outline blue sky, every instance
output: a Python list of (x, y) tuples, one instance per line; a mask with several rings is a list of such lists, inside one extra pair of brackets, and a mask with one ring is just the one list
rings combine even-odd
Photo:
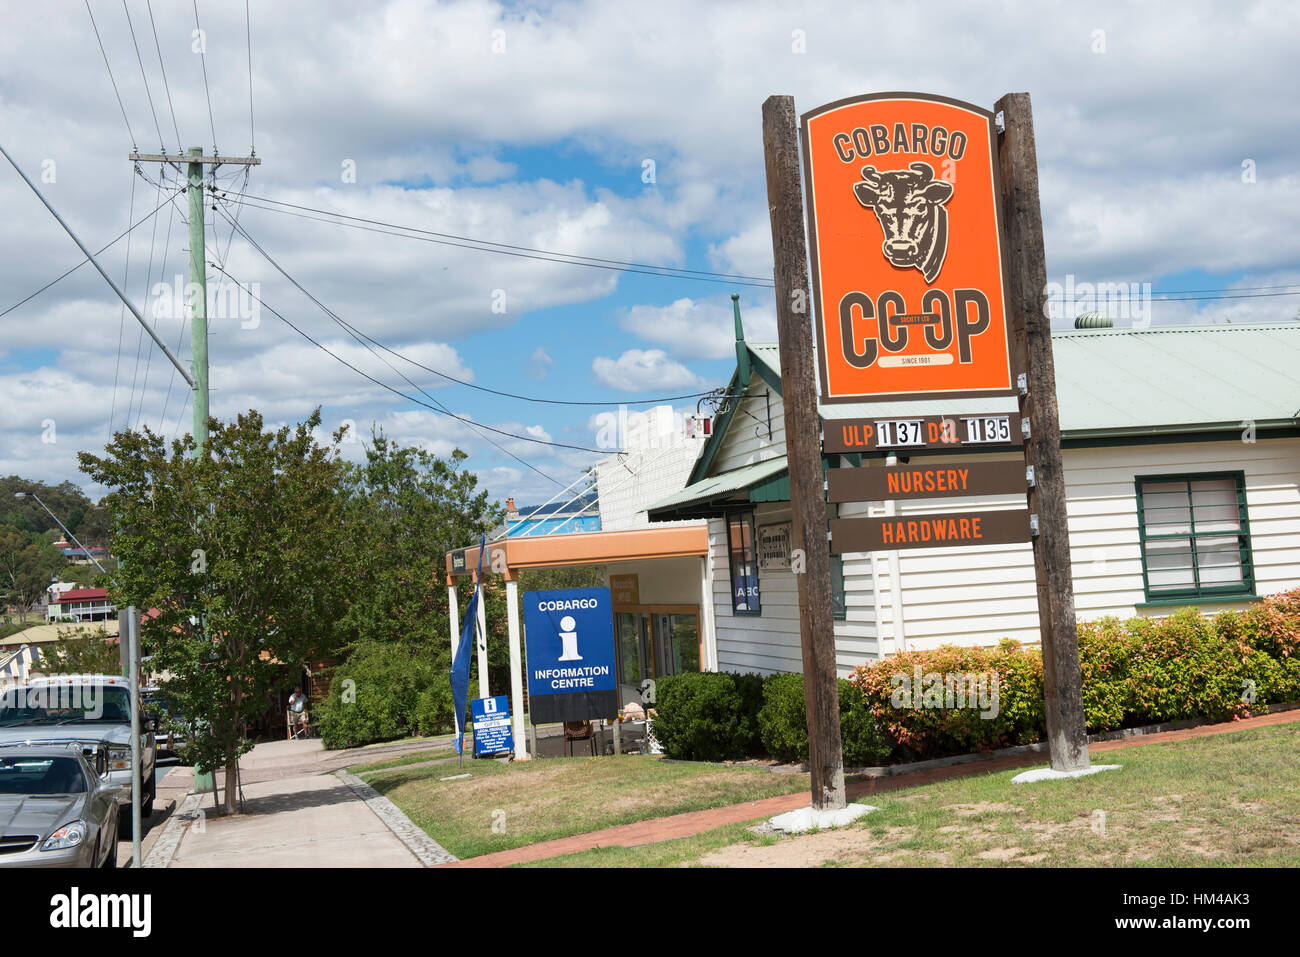
[[(689, 269), (770, 277), (771, 255), (760, 139), (760, 104), (770, 93), (792, 93), (800, 110), (858, 93), (911, 88), (989, 105), (1005, 91), (1028, 90), (1034, 100), (1049, 281), (1150, 283), (1155, 293), (1300, 283), (1300, 103), (1284, 91), (1300, 41), (1300, 11), (1285, 3), (1214, 4), (916, 3), (880, 19), (872, 4), (501, 3), (395, 0), (367, 5), (251, 2), (253, 122), (243, 4), (199, 3), (206, 51), (196, 54), (192, 6), (155, 4), (157, 50), (143, 2), (127, 1), (143, 54), (139, 65), (121, 4), (91, 2), (110, 68), (80, 2), (5, 3), (6, 31), (0, 38), (0, 139), (32, 176), (92, 246), (102, 245), (161, 200), (156, 187), (134, 177), (125, 153), (200, 145), (262, 156), (247, 192), (273, 200), (496, 242)], [(578, 408), (519, 402), (403, 370), (458, 414), (509, 433), (587, 447), (596, 443), (595, 417), (627, 401), (723, 386), (732, 371), (730, 294), (738, 291), (750, 338), (775, 337), (770, 289), (559, 265), (377, 234), (244, 206), (239, 222), (293, 277), (351, 324), (418, 362), (496, 390), (600, 404)], [(170, 434), (189, 425), (157, 351), (137, 365), (139, 332), (98, 276), (85, 267), (0, 321), (0, 473), (81, 482), (75, 452), (101, 448), (112, 429), (145, 424)], [(556, 487), (462, 423), (429, 412), (358, 377), (265, 313), (212, 321), (212, 412), (225, 418), (254, 406), (271, 422), (297, 422), (321, 404), (328, 427), (346, 420), (445, 455), (459, 447), (494, 496), (541, 502)], [(9, 307), (77, 261), (77, 250), (11, 171), (0, 170), (0, 310)], [(321, 342), (377, 378), (409, 391), (393, 370), (357, 345), (238, 236), (229, 247), (223, 214), (212, 210), (225, 269)], [(185, 227), (168, 207), (131, 235), (129, 293), (150, 310), (185, 261)], [(1287, 321), (1300, 310), (1300, 296), (1155, 303), (1153, 323)], [(565, 485), (598, 455), (492, 435), (493, 440)], [(180, 314), (157, 318), (159, 333), (189, 356)], [(125, 240), (103, 256), (116, 277), (128, 268)]]

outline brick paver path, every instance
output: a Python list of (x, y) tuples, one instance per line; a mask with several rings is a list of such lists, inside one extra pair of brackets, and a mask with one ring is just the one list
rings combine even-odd
[[(757, 801), (636, 822), (485, 855), (440, 866), (449, 867), (501, 867), (604, 847), (631, 847), (692, 836), (730, 824), (768, 817), (807, 806), (809, 799), (805, 790), (796, 793)], [(848, 799), (961, 777), (1045, 763), (1046, 752), (1025, 752), (964, 764), (850, 782), (846, 788)], [(1172, 742), (1300, 721), (1300, 709), (1242, 720), (1142, 735), (1089, 745), (1091, 755), (1142, 745)]]

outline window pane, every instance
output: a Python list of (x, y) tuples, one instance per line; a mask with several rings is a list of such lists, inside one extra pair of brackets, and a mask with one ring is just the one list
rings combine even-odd
[(1177, 589), (1186, 590), (1195, 588), (1195, 576), (1193, 571), (1191, 542), (1188, 538), (1162, 541), (1147, 541), (1146, 546), (1149, 586), (1152, 591)]
[(1237, 497), (1237, 486), (1234, 478), (1224, 480), (1198, 481), (1191, 483), (1191, 495), (1194, 518), (1197, 533), (1205, 531), (1236, 531), (1239, 527), (1239, 513)]
[(1148, 535), (1178, 534), (1191, 532), (1191, 505), (1187, 484), (1182, 482), (1162, 482), (1158, 483), (1147, 483), (1142, 486), (1144, 523)]
[(1196, 544), (1196, 557), (1201, 587), (1221, 587), (1235, 585), (1244, 585), (1244, 581), (1240, 557), (1239, 543), (1236, 536), (1212, 537), (1197, 537)]

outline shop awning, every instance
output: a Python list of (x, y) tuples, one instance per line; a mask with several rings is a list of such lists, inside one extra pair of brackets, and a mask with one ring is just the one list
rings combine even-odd
[(668, 521), (719, 516), (738, 505), (789, 500), (789, 487), (786, 457), (782, 455), (698, 481), (675, 494), (656, 503), (646, 510), (651, 521)]

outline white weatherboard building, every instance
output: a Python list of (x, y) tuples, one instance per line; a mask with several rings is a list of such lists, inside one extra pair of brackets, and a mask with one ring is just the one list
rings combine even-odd
[[(1076, 607), (1079, 620), (1161, 614), (1188, 604), (1210, 613), (1300, 584), (1300, 323), (1270, 325), (1072, 330), (1053, 333)], [(775, 672), (802, 670), (796, 580), (781, 552), (791, 522), (778, 346), (774, 343), (745, 343), (738, 326), (738, 367), (728, 392), (741, 395), (719, 417), (684, 487), (648, 508), (650, 521), (708, 520), (712, 614), (702, 616), (701, 665), (705, 670)], [(1005, 637), (1031, 643), (1039, 641), (1032, 548), (1027, 544), (846, 554), (832, 559), (837, 667), (842, 676), (867, 659), (946, 643), (990, 645)], [(990, 400), (918, 401), (822, 406), (824, 432), (839, 418), (888, 417), (1016, 411), (1015, 398)], [(957, 499), (828, 505), (828, 518), (1024, 507), (1020, 494)], [(925, 464), (1022, 459), (1018, 451), (926, 455)], [(830, 464), (880, 468), (884, 459), (828, 456)]]

